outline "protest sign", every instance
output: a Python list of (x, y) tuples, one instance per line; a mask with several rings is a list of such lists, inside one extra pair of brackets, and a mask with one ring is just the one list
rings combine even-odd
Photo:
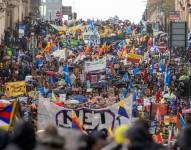
[(97, 32), (95, 33), (92, 31), (87, 31), (89, 32), (84, 32), (83, 35), (83, 37), (85, 44), (88, 44), (89, 41), (92, 41), (97, 44), (100, 44), (100, 40), (99, 36)]
[(59, 94), (60, 99), (63, 103), (66, 99), (66, 94)]
[(178, 119), (177, 116), (164, 116), (164, 123), (167, 124), (173, 123), (177, 123)]
[(26, 94), (26, 82), (24, 81), (21, 81), (17, 82), (9, 82), (5, 83), (5, 93), (7, 97), (15, 97), (17, 96)]
[[(80, 122), (84, 127), (86, 132), (91, 132), (95, 130), (114, 128), (120, 124), (125, 123), (129, 124), (132, 121), (129, 119), (124, 117), (118, 117), (119, 102), (113, 105), (106, 108), (100, 109), (92, 109), (85, 107), (79, 108), (74, 110), (63, 107), (58, 106), (55, 104), (50, 102), (48, 99), (40, 98), (39, 102), (38, 117), (38, 126), (39, 130), (43, 129), (45, 128), (47, 124), (52, 124), (56, 125), (59, 129), (60, 130), (70, 128), (72, 127), (72, 121), (71, 117), (72, 111), (75, 111), (77, 116), (78, 117)], [(127, 112), (129, 116), (129, 118), (131, 118), (131, 114), (132, 110), (131, 106), (133, 106), (129, 103), (132, 103), (132, 95), (129, 96), (129, 97), (125, 99), (125, 107)]]
[(85, 62), (85, 71), (88, 72), (99, 70), (107, 69), (106, 68), (106, 57), (104, 57), (104, 58), (96, 60), (96, 61), (89, 62)]

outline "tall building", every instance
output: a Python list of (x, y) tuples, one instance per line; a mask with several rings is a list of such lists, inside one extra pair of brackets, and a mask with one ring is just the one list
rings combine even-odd
[(145, 16), (146, 14), (146, 20), (150, 22), (155, 22), (160, 20), (158, 19), (162, 19), (160, 18), (162, 15), (162, 10), (161, 12), (162, 4), (163, 0), (147, 0), (146, 12)]
[(186, 21), (188, 24), (188, 28), (191, 33), (191, 0), (176, 0), (175, 3), (175, 7), (176, 11), (180, 12), (180, 18), (182, 21)]
[(29, 1), (28, 4), (29, 15), (32, 17), (35, 17), (36, 18), (40, 16), (40, 9), (39, 11), (40, 8), (41, 0), (27, 0)]
[(6, 18), (5, 20), (6, 16), (5, 18), (6, 12), (6, 7), (5, 3), (1, 0), (0, 1), (0, 45), (1, 43), (1, 42), (4, 36), (5, 24)]
[(62, 0), (41, 0), (41, 7), (40, 9), (41, 13), (41, 17), (42, 15), (43, 19), (48, 20), (52, 20), (56, 19), (56, 15), (57, 11), (61, 11), (62, 5)]
[(174, 12), (175, 8), (175, 0), (147, 0), (147, 4), (146, 9), (143, 16), (144, 19), (149, 22), (160, 22), (160, 23), (165, 29), (167, 32), (167, 28), (169, 21), (169, 17), (171, 12)]
[[(30, 4), (29, 2), (30, 0), (0, 0), (0, 45), (1, 43), (1, 42), (4, 37), (4, 31), (9, 27), (13, 29), (15, 29), (15, 27), (16, 23), (21, 22), (24, 18), (24, 17), (29, 15), (30, 9)], [(31, 0), (32, 1), (34, 0)]]

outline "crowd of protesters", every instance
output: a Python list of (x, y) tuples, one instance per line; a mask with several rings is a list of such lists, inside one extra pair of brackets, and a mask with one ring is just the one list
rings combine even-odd
[[(151, 113), (151, 108), (143, 107), (145, 97), (150, 100), (151, 104), (157, 104), (168, 105), (167, 114), (171, 116), (175, 115), (190, 107), (189, 101), (184, 99), (179, 90), (179, 79), (187, 73), (185, 67), (178, 65), (182, 61), (173, 59), (170, 65), (168, 59), (169, 55), (167, 50), (164, 52), (154, 45), (167, 44), (166, 39), (159, 34), (154, 37), (152, 32), (146, 31), (143, 23), (136, 25), (127, 21), (121, 21), (117, 19), (105, 21), (98, 21), (93, 23), (80, 20), (74, 23), (77, 25), (88, 26), (83, 31), (79, 29), (75, 31), (55, 31), (52, 25), (44, 22), (37, 22), (33, 25), (28, 17), (25, 21), (26, 29), (25, 36), (19, 39), (16, 31), (9, 29), (5, 32), (4, 44), (0, 48), (0, 88), (2, 97), (6, 97), (4, 89), (5, 82), (24, 81), (28, 75), (32, 75), (33, 79), (27, 86), (27, 91), (33, 91), (38, 89), (43, 97), (47, 98), (52, 96), (53, 91), (58, 98), (60, 92), (67, 93), (66, 100), (77, 94), (86, 97), (88, 101), (78, 104), (58, 103), (62, 106), (73, 109), (85, 106), (89, 108), (104, 108), (120, 101), (120, 93), (125, 97), (134, 90), (139, 98), (136, 102), (135, 110), (133, 109), (133, 117), (143, 118), (147, 120), (156, 120), (160, 131), (164, 128), (162, 122), (162, 113), (159, 118), (156, 111), (157, 120)], [(87, 134), (80, 135), (78, 140), (68, 142), (67, 135), (61, 136), (54, 126), (49, 126), (42, 132), (35, 134), (37, 118), (37, 105), (32, 102), (28, 93), (26, 93), (27, 102), (24, 102), (21, 115), (23, 119), (28, 121), (32, 119), (33, 125), (25, 122), (17, 124), (11, 132), (11, 134), (7, 132), (1, 131), (0, 138), (0, 149), (11, 150), (31, 150), (35, 149), (40, 150), (63, 150), (72, 147), (67, 143), (76, 144), (76, 149), (83, 150), (98, 150), (117, 149), (121, 150), (125, 149), (132, 150), (175, 149), (186, 150), (191, 148), (190, 144), (191, 142), (189, 136), (191, 128), (189, 125), (181, 131), (175, 142), (174, 147), (165, 147), (154, 142), (149, 130), (151, 125), (142, 120), (137, 121), (131, 126), (122, 125), (115, 129), (113, 137), (107, 130), (103, 130)], [(98, 75), (96, 73), (96, 81), (92, 81), (92, 75), (84, 76), (84, 67), (85, 61), (93, 61), (105, 56), (108, 57), (106, 70)], [(95, 30), (94, 24), (100, 36), (100, 44), (91, 43), (85, 44), (83, 40), (83, 34), (88, 28)], [(128, 64), (125, 57), (130, 53), (136, 55), (144, 55), (144, 57), (137, 62), (137, 58), (130, 60)], [(51, 54), (61, 49), (65, 49), (66, 60)], [(164, 68), (168, 69), (168, 65), (170, 68), (170, 80), (164, 82), (164, 75), (166, 72)], [(63, 70), (69, 64), (69, 69), (67, 77)], [(93, 87), (90, 93), (86, 90)], [(99, 80), (104, 82), (96, 84)], [(108, 91), (111, 86), (113, 91)]]
[(61, 136), (55, 127), (51, 125), (47, 126), (45, 130), (40, 132), (36, 134), (33, 125), (28, 122), (22, 122), (16, 125), (13, 130), (11, 134), (4, 131), (0, 131), (0, 149), (3, 150), (63, 150), (69, 150), (73, 148), (75, 150), (172, 150), (170, 149), (179, 150), (189, 150), (191, 147), (191, 140), (190, 136), (191, 132), (191, 126), (189, 125), (184, 129), (180, 133), (177, 137), (175, 144), (171, 147), (158, 144), (153, 141), (152, 136), (149, 132), (149, 126), (147, 122), (142, 120), (137, 120), (132, 126), (128, 127), (125, 125), (118, 127), (114, 132), (114, 137), (110, 136), (107, 130), (96, 131), (88, 135), (86, 134), (74, 134), (78, 130), (69, 132), (77, 137), (73, 138), (66, 139), (69, 137), (67, 135)]

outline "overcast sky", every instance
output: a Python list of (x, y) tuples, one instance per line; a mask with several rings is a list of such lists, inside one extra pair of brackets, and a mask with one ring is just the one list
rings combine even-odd
[(68, 6), (70, 6), (69, 5), (74, 7), (74, 11), (78, 13), (78, 18), (88, 19), (86, 18), (93, 19), (108, 19), (109, 17), (113, 17), (116, 15), (121, 19), (128, 19), (133, 22), (138, 23), (142, 17), (142, 15), (146, 6), (146, 0), (63, 0), (63, 5)]

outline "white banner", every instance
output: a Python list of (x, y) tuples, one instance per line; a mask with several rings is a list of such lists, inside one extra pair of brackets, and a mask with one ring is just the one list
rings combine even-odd
[(103, 58), (92, 62), (85, 62), (85, 71), (88, 72), (100, 70), (106, 69), (106, 57)]
[[(123, 124), (125, 123), (129, 124), (131, 123), (132, 105), (132, 95), (125, 99), (125, 108), (129, 116), (129, 119), (124, 117), (118, 117), (118, 114), (119, 104), (117, 103), (113, 105), (106, 108), (100, 109), (93, 109), (87, 108), (85, 107), (73, 110), (74, 111), (75, 111), (78, 117), (80, 122), (88, 133), (93, 131), (96, 130), (114, 128), (118, 126), (119, 124)], [(41, 130), (45, 128), (47, 124), (52, 124), (57, 126), (59, 130), (60, 131), (71, 128), (72, 124), (71, 113), (72, 113), (72, 109), (70, 109), (58, 106), (55, 104), (49, 101), (48, 99), (40, 98), (39, 100), (38, 125), (38, 129)]]

